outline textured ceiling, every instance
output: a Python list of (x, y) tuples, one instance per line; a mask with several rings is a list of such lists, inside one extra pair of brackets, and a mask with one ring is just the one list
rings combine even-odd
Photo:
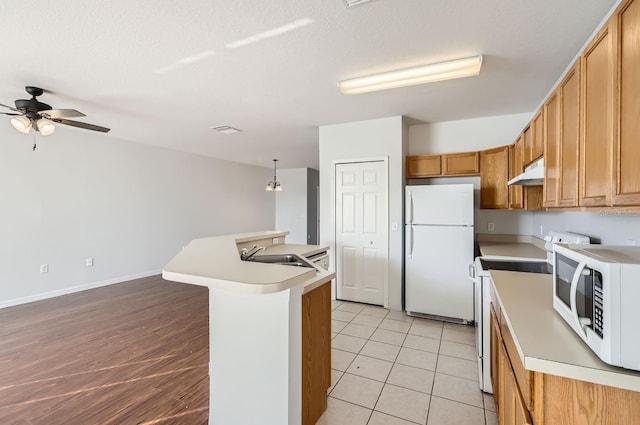
[[(0, 1), (1, 72), (0, 77), (0, 103), (11, 104), (16, 98), (25, 98), (24, 85), (37, 85), (50, 91), (39, 99), (57, 108), (75, 108), (87, 114), (85, 121), (113, 128), (109, 134), (94, 137), (115, 138), (212, 156), (224, 159), (270, 167), (272, 158), (281, 158), (281, 168), (318, 167), (318, 126), (397, 115), (404, 115), (427, 123), (533, 111), (616, 0), (376, 0), (348, 9), (341, 0), (228, 0), (152, 1), (106, 0), (99, 1), (61, 0), (54, 1)], [(477, 77), (352, 96), (341, 95), (335, 84), (339, 79), (483, 53), (483, 72)], [(240, 133), (225, 136), (209, 128), (226, 124), (244, 130)], [(84, 130), (63, 127), (53, 137), (63, 137), (65, 132)]]

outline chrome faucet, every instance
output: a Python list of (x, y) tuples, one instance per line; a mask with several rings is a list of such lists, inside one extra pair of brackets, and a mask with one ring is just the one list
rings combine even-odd
[(244, 247), (241, 251), (241, 260), (245, 260), (244, 261), (248, 260), (256, 254), (257, 252), (261, 251), (265, 251), (268, 249), (265, 247), (257, 247), (257, 245), (253, 245), (250, 249)]

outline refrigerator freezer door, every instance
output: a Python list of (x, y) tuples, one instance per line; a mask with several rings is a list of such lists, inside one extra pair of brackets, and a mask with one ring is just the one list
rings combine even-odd
[(451, 226), (421, 226), (415, 225), (411, 230), (413, 234), (412, 255), (405, 258), (405, 284), (406, 306), (407, 311), (467, 320), (473, 321), (473, 284), (468, 278), (468, 266), (473, 260), (473, 227)]
[(406, 202), (406, 224), (460, 225), (473, 225), (474, 203), (474, 192), (472, 184), (457, 184), (453, 185), (406, 186), (405, 198)]

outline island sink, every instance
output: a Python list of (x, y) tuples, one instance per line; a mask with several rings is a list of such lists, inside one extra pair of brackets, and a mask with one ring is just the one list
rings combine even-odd
[(265, 255), (255, 256), (243, 261), (257, 262), (301, 267), (313, 268), (313, 266), (304, 260), (300, 257), (294, 254), (282, 254), (280, 255)]

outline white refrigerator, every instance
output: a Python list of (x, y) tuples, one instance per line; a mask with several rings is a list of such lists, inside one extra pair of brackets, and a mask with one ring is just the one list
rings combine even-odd
[(473, 321), (473, 286), (468, 277), (468, 265), (474, 262), (474, 190), (472, 184), (453, 184), (449, 185), (406, 186), (405, 193), (405, 308), (408, 314), (466, 323)]

